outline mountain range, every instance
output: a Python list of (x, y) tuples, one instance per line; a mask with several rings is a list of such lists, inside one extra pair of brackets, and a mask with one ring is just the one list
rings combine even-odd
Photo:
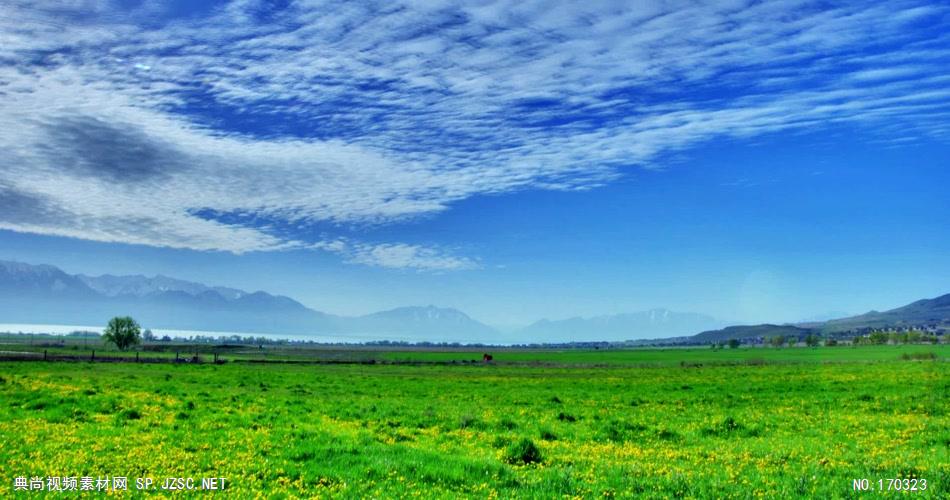
[(163, 276), (101, 276), (71, 275), (53, 266), (0, 261), (0, 322), (87, 325), (102, 325), (115, 315), (131, 315), (146, 327), (161, 329), (332, 336), (353, 341), (386, 340), (465, 342), (494, 342), (495, 330), (454, 309), (433, 307), (403, 307), (356, 317), (340, 316), (313, 310), (290, 298), (261, 291), (249, 292), (232, 288), (210, 286)]
[(551, 321), (541, 320), (525, 328), (511, 332), (500, 332), (456, 309), (431, 306), (410, 306), (353, 317), (335, 315), (311, 309), (288, 297), (203, 284), (164, 276), (71, 275), (53, 266), (0, 261), (0, 323), (29, 323), (99, 325), (118, 314), (131, 315), (144, 325), (154, 328), (167, 329), (330, 336), (356, 341), (391, 340), (475, 343), (502, 342), (506, 338), (526, 343), (594, 341), (684, 335), (723, 325), (709, 316), (656, 309), (635, 313)]
[(353, 342), (384, 340), (417, 342), (504, 343), (506, 338), (521, 343), (555, 343), (665, 339), (667, 343), (706, 343), (738, 338), (837, 332), (896, 326), (936, 325), (943, 328), (950, 327), (950, 294), (882, 312), (873, 311), (860, 315), (824, 321), (784, 325), (725, 326), (721, 321), (705, 315), (656, 309), (641, 312), (559, 320), (541, 320), (519, 330), (503, 333), (455, 309), (430, 306), (408, 306), (355, 317), (335, 315), (311, 309), (289, 297), (202, 284), (163, 276), (71, 275), (53, 266), (0, 261), (0, 323), (102, 325), (115, 315), (131, 315), (146, 327), (164, 329), (327, 336)]
[(633, 338), (642, 338), (644, 334), (653, 335), (660, 331), (664, 337), (673, 337), (690, 335), (696, 332), (724, 326), (723, 322), (712, 317), (700, 314), (675, 312), (665, 309), (652, 309), (641, 312), (599, 316), (588, 318), (577, 317), (555, 321), (544, 319), (530, 325), (519, 332), (520, 337), (534, 339), (571, 339), (576, 342), (602, 341), (606, 339), (617, 340), (625, 340)]

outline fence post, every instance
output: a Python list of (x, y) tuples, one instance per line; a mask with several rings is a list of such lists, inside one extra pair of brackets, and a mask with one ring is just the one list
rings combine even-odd
[(95, 360), (95, 350), (92, 350), (91, 358), (91, 362), (94, 362)]
[(47, 350), (44, 350), (43, 357), (44, 361), (48, 360), (47, 359)]
[(139, 352), (136, 352), (136, 363), (140, 362), (139, 361)]
[(178, 362), (179, 360), (179, 354), (180, 353), (176, 352), (176, 356), (175, 361)]

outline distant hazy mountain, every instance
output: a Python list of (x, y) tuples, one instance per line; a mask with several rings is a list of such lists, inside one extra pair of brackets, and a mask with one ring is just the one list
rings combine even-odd
[(705, 330), (721, 327), (724, 323), (709, 316), (693, 313), (680, 313), (660, 308), (640, 312), (583, 318), (579, 317), (553, 321), (544, 319), (528, 326), (520, 331), (519, 335), (533, 342), (600, 341), (613, 341), (684, 336)]
[(709, 316), (658, 309), (634, 313), (552, 321), (542, 320), (502, 338), (497, 331), (455, 309), (434, 307), (403, 307), (358, 317), (341, 317), (313, 310), (288, 297), (272, 295), (262, 291), (250, 293), (238, 289), (218, 287), (161, 276), (98, 276), (70, 275), (53, 266), (0, 261), (0, 323), (33, 323), (87, 325), (103, 325), (114, 315), (132, 315), (144, 325), (153, 328), (258, 333), (331, 335), (356, 341), (387, 340), (505, 343), (547, 343), (665, 339), (670, 343), (718, 342), (733, 338), (767, 337), (777, 335), (804, 335), (811, 331), (827, 333), (884, 327), (929, 325), (950, 329), (950, 294), (923, 300), (884, 312), (872, 311), (858, 316), (794, 325), (761, 325), (724, 327), (721, 322)]
[(251, 293), (233, 288), (218, 287), (161, 276), (100, 276), (70, 275), (52, 266), (0, 261), (0, 323), (33, 323), (103, 325), (114, 315), (131, 315), (144, 325), (154, 328), (259, 333), (308, 334), (352, 337), (353, 341), (376, 340), (441, 341), (466, 343), (498, 341), (495, 330), (454, 309), (433, 307), (403, 307), (359, 317), (343, 317), (312, 310), (290, 298), (260, 291)]
[(97, 296), (96, 292), (89, 288), (82, 280), (75, 276), (67, 274), (55, 267), (48, 265), (32, 265), (15, 262), (0, 261), (0, 296), (7, 297), (19, 296), (40, 297), (48, 297), (58, 299), (76, 299), (91, 298)]
[(354, 327), (360, 331), (386, 333), (401, 337), (408, 336), (426, 338), (440, 338), (446, 341), (471, 342), (489, 342), (497, 335), (496, 330), (471, 318), (461, 311), (450, 308), (440, 308), (430, 305), (426, 307), (402, 307), (358, 317), (353, 320)]
[(236, 299), (247, 294), (244, 291), (225, 287), (211, 287), (198, 283), (180, 280), (159, 275), (154, 277), (148, 277), (140, 275), (128, 276), (115, 276), (107, 274), (102, 276), (94, 277), (82, 275), (75, 275), (90, 288), (104, 295), (112, 297), (129, 295), (139, 297), (170, 291), (177, 291), (184, 292), (190, 295), (197, 295), (209, 291), (217, 293), (226, 299)]
[(298, 333), (335, 332), (342, 329), (339, 318), (309, 309), (290, 298), (261, 292), (250, 293), (230, 288), (216, 287), (160, 276), (155, 277), (106, 275), (97, 277), (68, 274), (52, 266), (0, 261), (0, 322), (19, 323), (50, 323), (95, 325), (104, 324), (112, 315), (131, 314), (144, 325), (155, 328), (245, 332)]
[(830, 311), (823, 313), (815, 314), (809, 317), (804, 318), (792, 323), (795, 324), (801, 324), (820, 323), (839, 318), (847, 317), (853, 315), (853, 313), (838, 311)]

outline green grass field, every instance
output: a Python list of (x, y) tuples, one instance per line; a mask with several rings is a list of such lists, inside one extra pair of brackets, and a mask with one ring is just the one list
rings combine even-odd
[[(197, 354), (207, 362), (216, 351), (224, 359), (234, 361), (367, 362), (392, 363), (463, 363), (480, 362), (484, 352), (493, 354), (495, 364), (539, 365), (634, 366), (697, 364), (729, 364), (755, 362), (778, 363), (888, 361), (905, 353), (936, 352), (947, 358), (950, 346), (922, 344), (889, 346), (845, 345), (828, 348), (774, 348), (762, 346), (715, 350), (708, 348), (625, 348), (579, 349), (487, 347), (483, 348), (455, 347), (451, 348), (437, 347), (426, 348), (369, 346), (307, 345), (267, 345), (260, 349), (255, 345), (232, 346), (224, 348), (210, 344), (152, 342), (137, 350), (142, 357), (172, 359), (178, 354), (185, 359)], [(135, 351), (121, 351), (99, 339), (85, 339), (45, 335), (34, 342), (28, 335), (0, 334), (0, 353), (28, 353), (41, 357), (44, 351), (53, 356), (89, 357), (93, 350), (98, 356), (135, 358)]]
[[(871, 347), (712, 350), (704, 349), (496, 352), (496, 365), (265, 365), (232, 363), (217, 365), (9, 362), (0, 364), (0, 497), (14, 494), (14, 478), (37, 476), (119, 476), (136, 477), (225, 477), (230, 496), (301, 497), (582, 497), (820, 497), (880, 497), (881, 491), (855, 492), (852, 480), (867, 479), (875, 490), (880, 479), (911, 477), (927, 481), (927, 489), (910, 494), (922, 498), (946, 498), (950, 479), (950, 372), (947, 364), (948, 346), (877, 346)], [(481, 352), (375, 352), (373, 356), (396, 360), (466, 360)], [(908, 360), (905, 354), (934, 353), (936, 359)]]
[[(755, 362), (775, 363), (891, 361), (904, 353), (931, 352), (941, 353), (945, 358), (950, 352), (950, 346), (904, 345), (900, 346), (845, 346), (826, 348), (789, 348), (743, 347), (739, 349), (672, 348), (604, 349), (563, 349), (492, 351), (496, 363), (541, 364), (643, 366), (693, 364), (725, 364)], [(484, 351), (430, 351), (390, 352), (379, 353), (377, 357), (386, 360), (411, 362), (480, 360)]]

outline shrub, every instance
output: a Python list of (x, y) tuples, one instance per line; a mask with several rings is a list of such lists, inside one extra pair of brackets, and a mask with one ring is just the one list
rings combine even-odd
[(505, 461), (510, 464), (523, 464), (540, 463), (543, 459), (540, 450), (533, 441), (527, 438), (523, 438), (508, 447), (505, 454)]
[(607, 441), (620, 442), (628, 441), (632, 439), (637, 435), (648, 428), (644, 425), (639, 423), (635, 424), (623, 421), (612, 420), (604, 424), (600, 431), (601, 437)]
[(517, 423), (507, 418), (502, 418), (498, 423), (498, 427), (502, 429), (508, 430), (512, 430), (518, 427)]
[(559, 421), (572, 422), (574, 422), (578, 419), (572, 415), (562, 412), (560, 412), (557, 417)]
[(136, 420), (141, 419), (141, 414), (135, 409), (128, 409), (120, 412), (120, 417), (126, 420)]
[(932, 352), (916, 352), (914, 353), (903, 353), (900, 357), (900, 359), (905, 360), (933, 360), (937, 359), (936, 353)]
[(22, 407), (29, 410), (44, 410), (48, 406), (48, 402), (44, 400), (40, 399), (26, 404)]
[(743, 425), (730, 416), (728, 416), (718, 423), (710, 427), (703, 429), (700, 433), (706, 436), (722, 436), (740, 432), (746, 428)]
[(551, 431), (547, 429), (542, 429), (540, 432), (540, 438), (543, 440), (548, 441), (552, 441), (557, 440), (557, 436)]
[(480, 423), (477, 418), (469, 414), (465, 414), (460, 417), (459, 426), (461, 429), (479, 427)]
[(658, 439), (669, 441), (675, 441), (680, 439), (680, 435), (676, 432), (672, 430), (666, 429), (659, 429), (656, 434)]

